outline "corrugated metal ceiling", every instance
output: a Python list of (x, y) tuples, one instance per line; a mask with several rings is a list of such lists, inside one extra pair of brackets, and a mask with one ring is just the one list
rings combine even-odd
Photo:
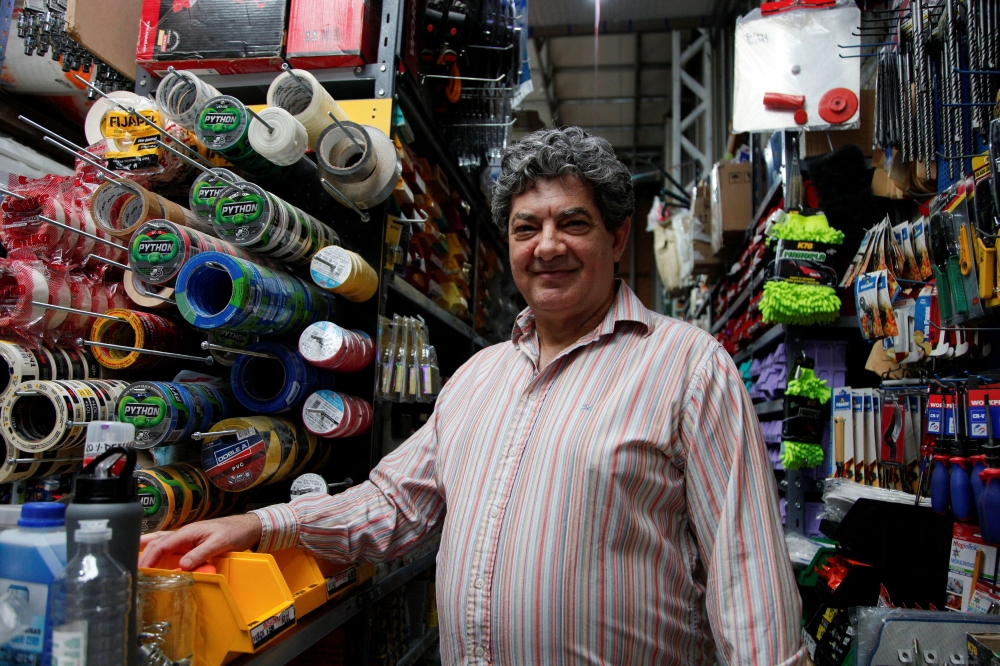
[[(715, 0), (602, 0), (601, 5), (601, 20), (612, 22), (643, 21), (658, 19), (708, 15), (712, 12)], [(528, 3), (528, 17), (530, 26), (549, 26), (586, 23), (589, 18), (592, 25), (595, 9), (595, 0), (535, 0)]]

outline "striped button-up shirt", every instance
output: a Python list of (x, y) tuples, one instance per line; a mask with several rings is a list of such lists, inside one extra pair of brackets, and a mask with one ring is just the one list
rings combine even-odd
[(779, 518), (775, 480), (753, 409), (738, 371), (723, 348), (700, 329), (648, 311), (626, 285), (619, 284), (616, 299), (601, 324), (539, 369), (539, 342), (530, 308), (519, 316), (510, 341), (490, 347), (473, 356), (448, 381), (427, 424), (373, 469), (369, 481), (335, 496), (313, 494), (257, 511), (263, 525), (262, 552), (298, 546), (325, 558), (343, 561), (378, 561), (400, 556), (441, 530), (436, 587), (443, 663), (512, 665), (593, 664), (711, 664), (717, 655), (730, 664), (801, 664), (805, 657), (799, 641), (800, 604)]

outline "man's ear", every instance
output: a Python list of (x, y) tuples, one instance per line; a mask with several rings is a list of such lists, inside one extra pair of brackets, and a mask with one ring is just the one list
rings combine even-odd
[(611, 232), (613, 236), (613, 256), (617, 263), (620, 259), (626, 246), (631, 227), (631, 217), (627, 217), (618, 228)]

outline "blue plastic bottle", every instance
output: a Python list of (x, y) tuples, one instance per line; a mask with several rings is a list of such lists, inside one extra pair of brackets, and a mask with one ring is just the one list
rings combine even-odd
[(51, 620), (49, 616), (49, 586), (66, 565), (65, 505), (49, 502), (24, 504), (16, 528), (0, 532), (0, 595), (6, 594), (9, 590), (24, 597), (32, 617), (29, 627), (0, 648), (0, 665), (37, 666), (49, 663), (51, 635)]

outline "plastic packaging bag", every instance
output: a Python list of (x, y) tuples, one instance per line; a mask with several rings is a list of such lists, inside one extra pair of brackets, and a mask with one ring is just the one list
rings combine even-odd
[[(839, 523), (858, 499), (869, 499), (913, 505), (916, 497), (909, 493), (863, 485), (846, 479), (838, 478), (831, 478), (826, 480), (826, 486), (823, 496), (824, 508), (819, 518)], [(930, 507), (931, 503), (929, 498), (921, 498), (920, 505)]]
[[(765, 17), (756, 9), (737, 20), (735, 32), (735, 56), (733, 133), (757, 132), (787, 129), (853, 129), (859, 127), (859, 113), (855, 113), (843, 123), (831, 124), (820, 116), (820, 102), (823, 95), (833, 89), (844, 88), (852, 92), (856, 103), (860, 98), (860, 58), (839, 58), (840, 54), (855, 55), (859, 49), (841, 49), (837, 46), (861, 43), (851, 32), (860, 24), (861, 14), (853, 2), (828, 9), (796, 9)], [(809, 117), (804, 124), (797, 124), (794, 111), (770, 110), (763, 105), (766, 92), (805, 97), (804, 108)]]

